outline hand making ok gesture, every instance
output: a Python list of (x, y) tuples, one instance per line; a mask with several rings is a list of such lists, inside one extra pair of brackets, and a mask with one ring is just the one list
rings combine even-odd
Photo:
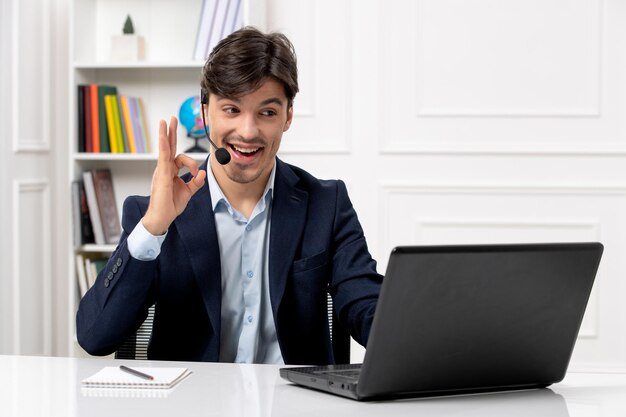
[[(154, 235), (161, 235), (165, 233), (175, 218), (183, 212), (192, 196), (203, 186), (207, 171), (199, 170), (197, 162), (187, 155), (182, 154), (176, 155), (177, 134), (176, 134), (178, 122), (176, 117), (171, 116), (169, 130), (165, 120), (160, 120), (159, 129), (159, 152), (157, 165), (152, 178), (151, 195), (148, 209), (142, 221), (147, 231)], [(189, 182), (185, 183), (178, 175), (179, 171), (183, 167), (187, 167), (193, 177)]]

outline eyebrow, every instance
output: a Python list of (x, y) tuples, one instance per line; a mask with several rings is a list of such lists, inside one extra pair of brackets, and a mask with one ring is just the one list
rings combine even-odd
[(278, 105), (281, 106), (283, 105), (283, 101), (280, 98), (276, 97), (271, 97), (273, 98), (269, 98), (261, 102), (261, 105), (267, 105), (273, 103)]
[[(262, 106), (274, 103), (280, 106), (282, 106), (284, 102), (284, 101), (279, 98), (279, 97), (272, 97), (262, 101), (260, 104)], [(217, 102), (218, 101), (229, 100), (237, 103), (241, 103), (241, 99), (239, 98), (230, 98), (218, 96)]]

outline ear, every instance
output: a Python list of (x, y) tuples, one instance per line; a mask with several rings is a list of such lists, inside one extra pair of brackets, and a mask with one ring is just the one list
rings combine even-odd
[(286, 132), (289, 128), (291, 124), (293, 117), (293, 105), (288, 108), (287, 117), (287, 119), (285, 123), (283, 128), (283, 132)]
[(208, 128), (210, 129), (211, 122), (210, 117), (209, 106), (208, 101), (204, 103), (201, 103), (201, 110), (203, 118), (203, 121)]

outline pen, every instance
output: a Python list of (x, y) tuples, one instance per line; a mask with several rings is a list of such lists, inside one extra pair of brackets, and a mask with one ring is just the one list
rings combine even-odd
[(154, 377), (131, 368), (127, 367), (123, 365), (120, 365), (120, 370), (121, 370), (144, 379), (150, 380), (154, 380)]

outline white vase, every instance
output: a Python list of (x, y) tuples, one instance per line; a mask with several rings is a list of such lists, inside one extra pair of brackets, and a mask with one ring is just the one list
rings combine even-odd
[(134, 61), (143, 60), (145, 56), (145, 44), (144, 39), (142, 36), (131, 34), (125, 34), (123, 35), (114, 35), (112, 38), (112, 44), (111, 57), (113, 61)]

